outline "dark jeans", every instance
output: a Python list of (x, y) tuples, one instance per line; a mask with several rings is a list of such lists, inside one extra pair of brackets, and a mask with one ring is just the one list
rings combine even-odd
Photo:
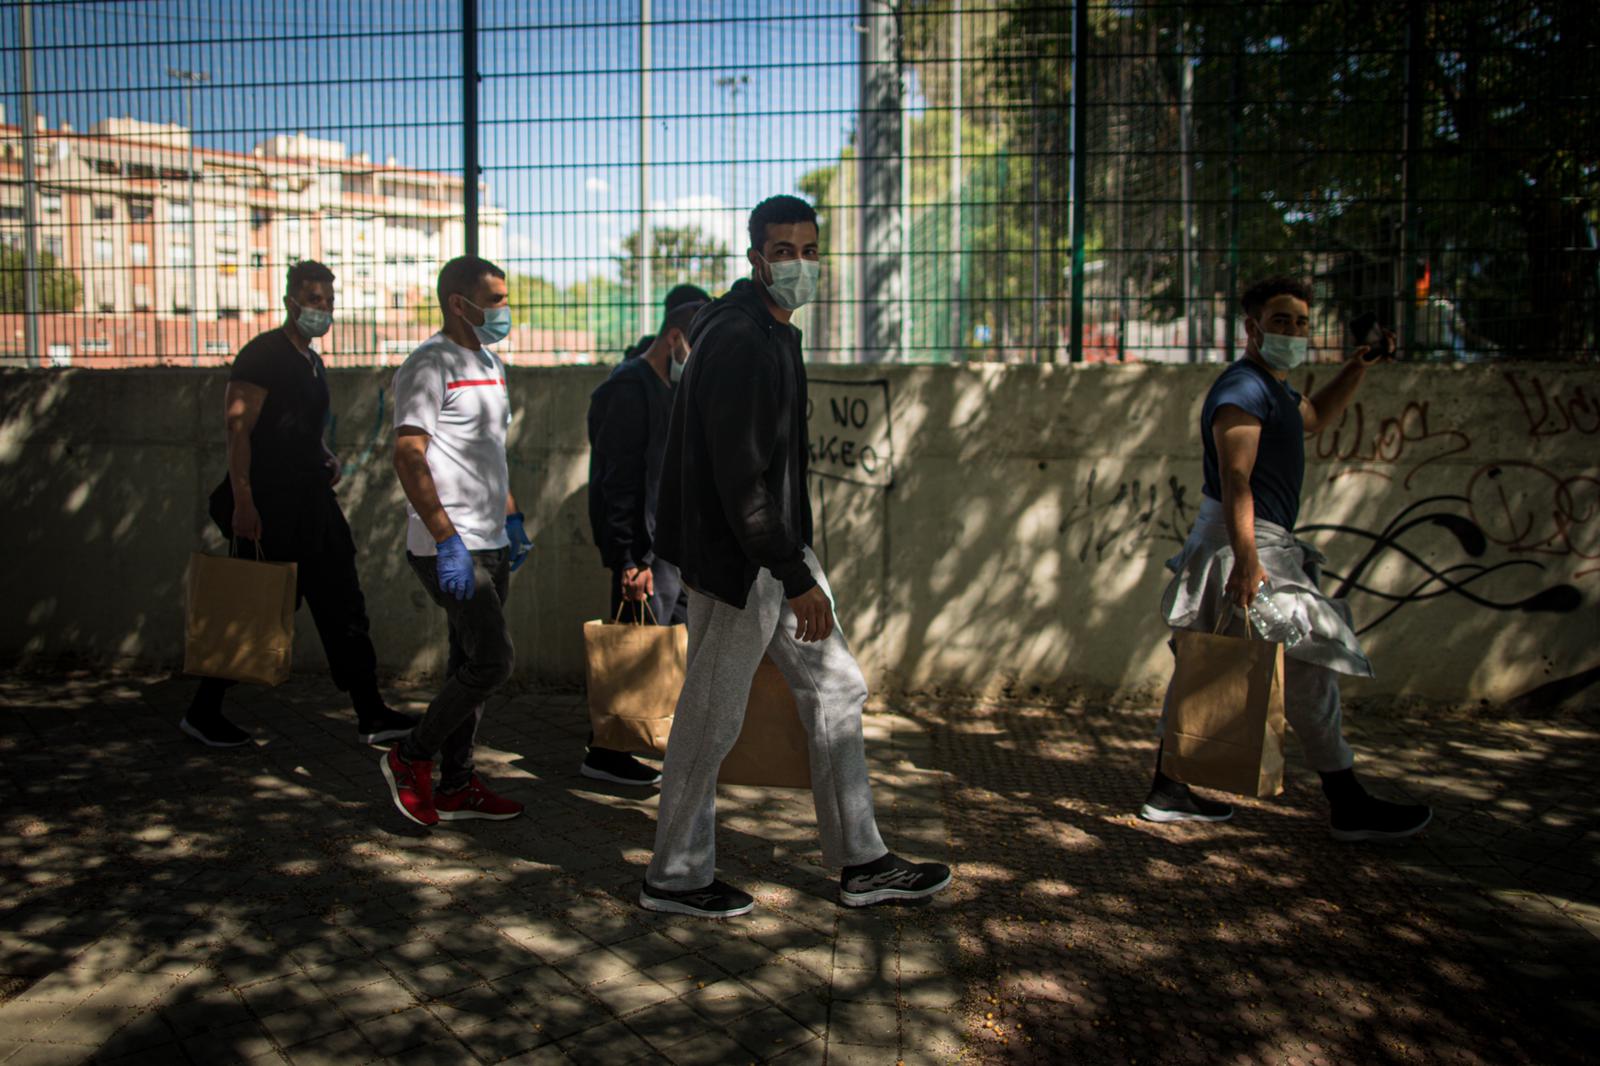
[(514, 661), (514, 650), (504, 612), (510, 581), (510, 549), (472, 552), (476, 590), (470, 598), (460, 602), (439, 587), (436, 558), (406, 555), (422, 585), (447, 614), (449, 647), (445, 682), (416, 727), (399, 741), (400, 755), (407, 760), (433, 760), (437, 754), (440, 764), (440, 791), (452, 791), (468, 785), (473, 773), (475, 737), (486, 698), (509, 678)]
[[(650, 613), (645, 615), (646, 622), (653, 617), (658, 625), (687, 624), (687, 594), (676, 566), (658, 558), (651, 566), (655, 592), (649, 599)], [(616, 618), (623, 601), (621, 570), (612, 570), (609, 618)], [(638, 607), (631, 605), (622, 612), (623, 621), (630, 621), (637, 617)]]
[[(325, 552), (290, 551), (273, 554), (264, 545), (262, 557), (269, 561), (297, 563), (297, 603), (302, 599), (309, 607), (328, 661), (332, 679), (339, 689), (350, 693), (359, 715), (382, 707), (376, 680), (376, 653), (369, 634), (369, 622), (353, 554), (336, 541)], [(203, 678), (195, 699), (196, 710), (220, 710), (224, 692), (236, 682), (215, 678)], [(256, 559), (255, 543), (241, 538), (238, 542), (238, 558)]]

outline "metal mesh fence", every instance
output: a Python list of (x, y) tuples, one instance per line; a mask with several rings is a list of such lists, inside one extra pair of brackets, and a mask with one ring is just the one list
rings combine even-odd
[(1586, 43), (1600, 37), (1595, 4), (1520, 0), (1418, 0), (1392, 5), (1101, 0), (1082, 5), (1021, 0), (548, 0), (351, 0), (314, 30), (266, 0), (0, 2), (0, 361), (10, 365), (118, 366), (225, 362), (249, 336), (282, 322), (283, 275), (298, 258), (323, 260), (338, 275), (336, 325), (322, 345), (332, 364), (394, 363), (437, 326), (432, 286), (439, 265), (468, 248), (466, 221), (475, 212), (478, 251), (510, 272), (516, 326), (502, 350), (511, 363), (608, 361), (655, 326), (666, 290), (690, 282), (715, 294), (746, 272), (744, 222), (752, 205), (773, 192), (800, 192), (820, 207), (826, 268), (820, 299), (797, 315), (812, 359), (840, 361), (1224, 360), (1244, 343), (1235, 295), (1253, 277), (1287, 271), (1314, 282), (1314, 351), (1338, 358), (1348, 318), (1369, 310), (1400, 329), (1410, 357), (1454, 361), (1500, 358), (1593, 359), (1600, 330), (1600, 117)]

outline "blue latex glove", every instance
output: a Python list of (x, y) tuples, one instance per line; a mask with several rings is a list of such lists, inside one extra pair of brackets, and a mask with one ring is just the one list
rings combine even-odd
[(515, 572), (525, 560), (531, 549), (532, 543), (525, 530), (524, 516), (520, 511), (506, 516), (506, 530), (510, 545), (510, 571)]
[(438, 581), (441, 589), (459, 601), (470, 599), (475, 590), (475, 581), (473, 559), (458, 533), (438, 543), (436, 564)]

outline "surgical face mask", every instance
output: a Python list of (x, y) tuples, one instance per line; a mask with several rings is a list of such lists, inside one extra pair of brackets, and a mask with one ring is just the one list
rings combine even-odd
[(811, 301), (816, 296), (820, 275), (820, 261), (801, 259), (788, 260), (772, 263), (763, 257), (772, 278), (766, 284), (767, 292), (779, 306), (792, 311)]
[(290, 299), (297, 312), (295, 323), (297, 329), (305, 338), (312, 339), (325, 335), (331, 327), (333, 316), (331, 312), (322, 309), (305, 307)]
[(496, 344), (505, 339), (511, 329), (512, 321), (510, 308), (505, 306), (488, 309), (482, 308), (464, 297), (462, 301), (484, 314), (484, 321), (481, 326), (468, 323), (481, 343), (487, 345)]
[(1306, 361), (1308, 349), (1308, 338), (1263, 332), (1259, 348), (1262, 358), (1274, 369), (1287, 371), (1296, 368)]

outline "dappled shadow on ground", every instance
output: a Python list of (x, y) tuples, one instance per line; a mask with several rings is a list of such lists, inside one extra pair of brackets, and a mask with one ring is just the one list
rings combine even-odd
[(974, 1045), (994, 1062), (1576, 1062), (1589, 1053), (1578, 1034), (1594, 1031), (1600, 962), (1600, 805), (1595, 802), (1595, 718), (1526, 722), (1356, 716), (1354, 741), (1373, 790), (1434, 802), (1438, 818), (1425, 836), (1404, 846), (1340, 845), (1329, 839), (1316, 775), (1301, 767), (1278, 800), (1242, 802), (1234, 823), (1210, 826), (1154, 826), (1134, 819), (1151, 771), (1153, 711), (953, 705), (908, 710), (933, 733), (935, 766), (946, 772), (945, 806), (958, 880), (949, 914), (973, 988), (966, 1003)]

